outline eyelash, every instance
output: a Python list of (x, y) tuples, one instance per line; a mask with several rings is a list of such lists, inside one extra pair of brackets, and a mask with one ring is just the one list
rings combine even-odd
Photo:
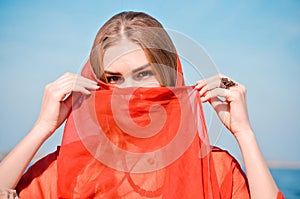
[(116, 84), (122, 81), (124, 81), (123, 78), (124, 77), (118, 76), (108, 76), (106, 77), (108, 82), (108, 83), (112, 84)]
[(144, 71), (138, 72), (138, 74), (134, 75), (134, 79), (137, 80), (142, 80), (142, 79), (147, 77), (155, 75), (153, 74), (155, 73), (151, 70), (146, 70)]
[[(138, 72), (137, 74), (133, 75), (133, 79), (137, 81), (140, 81), (146, 78), (154, 75), (154, 72), (151, 70), (146, 70), (144, 71)], [(124, 80), (125, 79), (121, 76), (108, 76), (106, 77), (109, 84), (119, 84), (123, 82)]]

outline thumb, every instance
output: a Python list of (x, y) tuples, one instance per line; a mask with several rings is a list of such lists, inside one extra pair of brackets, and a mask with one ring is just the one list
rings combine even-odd
[(58, 125), (60, 126), (65, 120), (69, 115), (71, 112), (73, 104), (77, 103), (80, 98), (82, 94), (78, 92), (73, 92), (62, 102), (61, 107), (61, 109), (59, 114), (59, 118)]
[(82, 95), (81, 93), (77, 92), (72, 92), (63, 102), (64, 109), (67, 109), (65, 110), (70, 111), (72, 107), (72, 104), (75, 104), (79, 99)]

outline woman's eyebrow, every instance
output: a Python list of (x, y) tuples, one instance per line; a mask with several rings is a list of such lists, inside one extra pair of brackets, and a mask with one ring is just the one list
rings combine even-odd
[[(132, 70), (131, 73), (135, 73), (144, 69), (152, 65), (148, 64), (150, 63), (143, 65), (137, 68)], [(122, 74), (119, 72), (104, 71), (105, 74), (112, 75), (117, 75), (121, 76)]]
[(149, 63), (144, 65), (143, 65), (137, 68), (132, 70), (132, 73), (135, 73), (144, 69), (151, 66)]
[(118, 72), (104, 71), (105, 74), (112, 75), (116, 75), (121, 76), (122, 74)]

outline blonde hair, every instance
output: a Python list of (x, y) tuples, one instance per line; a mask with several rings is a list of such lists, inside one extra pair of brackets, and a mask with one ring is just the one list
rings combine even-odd
[(143, 49), (148, 60), (153, 68), (157, 73), (159, 82), (161, 86), (175, 86), (177, 74), (177, 56), (175, 47), (171, 39), (161, 24), (154, 18), (149, 15), (142, 12), (122, 12), (109, 19), (100, 29), (97, 34), (93, 44), (90, 56), (90, 61), (93, 69), (97, 77), (103, 81), (107, 82), (104, 72), (103, 59), (105, 53), (108, 48), (116, 44), (125, 38), (134, 43), (139, 45)]

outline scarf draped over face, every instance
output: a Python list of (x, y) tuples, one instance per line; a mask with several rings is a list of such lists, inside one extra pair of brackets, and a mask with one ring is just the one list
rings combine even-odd
[[(116, 88), (97, 80), (88, 61), (82, 71), (82, 76), (98, 81), (100, 88), (89, 96), (81, 96), (73, 105), (73, 109), (68, 119), (65, 127), (61, 149), (57, 160), (58, 170), (58, 196), (62, 198), (218, 198), (218, 187), (212, 159), (210, 153), (210, 147), (201, 102), (197, 91), (190, 86), (185, 86), (150, 88)], [(183, 78), (177, 78), (177, 84), (183, 85)], [(179, 70), (181, 74), (181, 67), (178, 59)]]

